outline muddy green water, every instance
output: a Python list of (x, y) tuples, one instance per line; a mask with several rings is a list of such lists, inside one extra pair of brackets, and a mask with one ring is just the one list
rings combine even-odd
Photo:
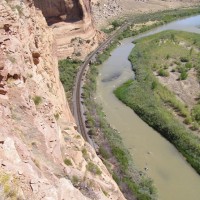
[[(131, 69), (131, 65), (127, 59), (131, 51), (134, 46), (131, 42), (136, 38), (129, 38), (122, 41), (122, 44), (113, 51), (109, 59), (104, 64), (99, 67), (99, 75), (97, 79), (97, 101), (102, 105), (108, 121), (111, 125), (113, 127), (119, 131), (125, 145), (129, 150), (138, 169), (145, 171), (153, 180), (158, 190), (159, 200), (200, 200), (200, 177), (186, 161), (182, 155), (164, 138), (159, 133), (155, 131), (139, 118), (133, 111), (118, 100), (113, 94), (113, 90), (118, 86), (127, 80), (134, 77), (134, 73)], [(155, 29), (147, 33), (139, 35), (138, 37), (142, 37), (162, 31), (172, 29), (200, 33), (200, 16), (195, 16), (183, 20), (179, 20), (161, 27)], [(147, 171), (143, 170), (148, 167)]]

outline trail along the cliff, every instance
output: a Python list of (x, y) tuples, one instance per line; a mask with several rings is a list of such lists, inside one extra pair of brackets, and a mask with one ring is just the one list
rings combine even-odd
[[(122, 40), (122, 45), (113, 51), (111, 56), (99, 69), (99, 75), (97, 83), (97, 96), (98, 101), (103, 107), (109, 123), (120, 132), (126, 147), (128, 148), (137, 166), (142, 170), (148, 168), (147, 174), (154, 180), (155, 184), (158, 189), (159, 199), (166, 200), (172, 199), (181, 200), (186, 200), (190, 199), (195, 200), (200, 200), (200, 177), (185, 160), (173, 146), (145, 123), (129, 108), (123, 104), (114, 96), (113, 91), (116, 87), (134, 76), (129, 62), (127, 58), (134, 45), (132, 44), (133, 38)], [(147, 33), (137, 36), (137, 38), (146, 36), (170, 29), (181, 30), (200, 33), (200, 29), (196, 27), (200, 25), (200, 16), (197, 16), (177, 21), (161, 27)], [(113, 79), (113, 77), (117, 74), (120, 74)]]

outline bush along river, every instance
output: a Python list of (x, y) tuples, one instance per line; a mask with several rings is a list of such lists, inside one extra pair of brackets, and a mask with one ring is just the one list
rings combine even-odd
[[(187, 49), (194, 57), (191, 62), (196, 62), (199, 58), (199, 49), (200, 43), (196, 34), (200, 34), (200, 15), (197, 16), (190, 17), (164, 25), (147, 32), (131, 38), (123, 39), (118, 47), (112, 51), (110, 57), (98, 68), (99, 72), (97, 79), (97, 88), (96, 97), (97, 101), (102, 107), (108, 122), (114, 129), (118, 130), (125, 146), (129, 151), (137, 168), (145, 173), (153, 180), (158, 192), (158, 198), (162, 200), (200, 200), (200, 176), (197, 174), (200, 173), (199, 139), (191, 133), (189, 129), (185, 130), (183, 126), (175, 127), (179, 122), (169, 111), (173, 105), (179, 112), (181, 117), (185, 117), (189, 121), (192, 117), (184, 106), (176, 102), (175, 98), (167, 89), (163, 89), (161, 84), (157, 80), (154, 73), (155, 69), (151, 71), (146, 67), (150, 58), (144, 54), (151, 51), (151, 47), (147, 48), (145, 47), (157, 42), (157, 46), (162, 46), (162, 42), (166, 45), (162, 50), (161, 54), (154, 46), (158, 55), (153, 59), (159, 60), (165, 50), (176, 44), (176, 40), (183, 37), (187, 43), (178, 43), (186, 48), (179, 53), (184, 56)], [(168, 76), (167, 67), (162, 67), (157, 70), (160, 75)], [(170, 60), (173, 54), (178, 54), (178, 49), (165, 54), (166, 58)], [(184, 70), (180, 69), (180, 79), (185, 79), (186, 77)], [(195, 53), (191, 53), (192, 49), (187, 46), (189, 44), (194, 45), (193, 49)], [(135, 76), (132, 68), (136, 67), (135, 71), (137, 80), (133, 80)], [(157, 68), (157, 65), (152, 61), (152, 67)], [(118, 97), (124, 104), (115, 97), (113, 90)], [(168, 125), (162, 127), (162, 123), (165, 124), (167, 119)], [(150, 38), (143, 42), (144, 37)], [(140, 47), (145, 49), (140, 52)], [(164, 109), (164, 104), (169, 109)], [(187, 31), (185, 34), (179, 31)], [(191, 32), (191, 40), (188, 32)], [(136, 48), (134, 43), (132, 42), (136, 40)], [(174, 129), (177, 135), (172, 133)], [(154, 131), (158, 129), (160, 133)], [(156, 125), (155, 120), (159, 121)], [(190, 67), (191, 63), (186, 66)], [(174, 123), (170, 122), (174, 119)], [(153, 127), (152, 129), (147, 123)], [(188, 141), (188, 145), (184, 146)], [(128, 61), (128, 56), (131, 62)], [(155, 93), (157, 95), (151, 96)], [(172, 142), (176, 148), (171, 144)]]

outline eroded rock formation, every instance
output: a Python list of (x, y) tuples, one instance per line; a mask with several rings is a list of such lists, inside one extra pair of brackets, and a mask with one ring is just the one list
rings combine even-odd
[[(41, 10), (44, 16), (47, 20), (47, 22), (51, 20), (51, 18), (54, 18), (58, 20), (69, 21), (76, 21), (81, 20), (86, 16), (83, 16), (83, 9), (85, 9), (84, 12), (85, 15), (89, 13), (90, 13), (89, 4), (90, 3), (86, 2), (88, 4), (83, 4), (83, 2), (78, 0), (56, 0), (58, 1), (50, 0), (41, 1), (39, 0), (34, 0), (34, 2), (35, 6)], [(65, 18), (64, 19), (61, 17), (65, 16)]]
[(124, 198), (120, 191), (105, 167), (94, 151), (82, 138), (76, 130), (76, 126), (66, 101), (62, 85), (59, 80), (59, 76), (57, 67), (56, 46), (52, 31), (47, 25), (40, 11), (35, 8), (32, 0), (16, 1), (11, 1), (1, 0), (0, 7), (0, 198), (5, 199), (11, 199), (37, 200), (41, 199), (48, 200), (68, 200), (75, 199), (79, 200), (94, 199), (115, 199), (123, 200)]
[(44, 0), (42, 1), (38, 0), (34, 0), (34, 3), (37, 8), (41, 10), (48, 24), (52, 27), (57, 44), (58, 48), (58, 56), (60, 59), (68, 57), (83, 59), (86, 55), (97, 47), (98, 43), (98, 32), (94, 29), (92, 21), (90, 5), (90, 1), (88, 0)]

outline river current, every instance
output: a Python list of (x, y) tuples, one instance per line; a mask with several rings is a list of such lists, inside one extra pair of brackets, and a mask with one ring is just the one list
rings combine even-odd
[[(200, 15), (176, 21), (163, 26), (159, 27), (135, 37), (124, 39), (121, 43), (111, 54), (108, 60), (103, 63), (99, 68), (99, 75), (97, 79), (97, 94), (96, 92), (97, 101), (101, 104), (106, 115), (108, 123), (113, 127), (119, 131), (125, 145), (129, 150), (133, 158), (133, 160), (137, 168), (146, 172), (150, 178), (152, 178), (158, 191), (159, 199), (162, 200), (200, 200), (200, 177), (194, 170), (185, 160), (183, 156), (177, 151), (175, 147), (171, 144), (157, 132), (150, 127), (144, 122), (128, 107), (121, 102), (114, 96), (113, 91), (117, 86), (134, 77), (130, 62), (128, 61), (128, 57), (131, 51), (134, 47), (133, 41), (138, 38), (147, 36), (166, 30), (181, 30), (191, 32), (200, 33)], [(148, 167), (147, 171), (143, 170)]]

